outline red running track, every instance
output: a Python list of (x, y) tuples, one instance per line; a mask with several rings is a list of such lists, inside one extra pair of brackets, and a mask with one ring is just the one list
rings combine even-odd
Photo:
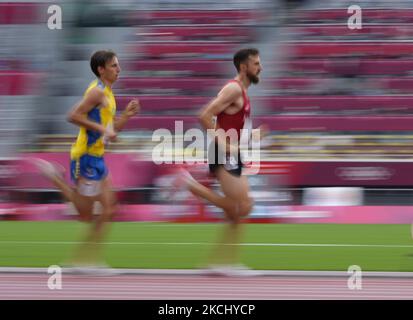
[(62, 290), (50, 290), (47, 286), (49, 274), (5, 273), (0, 273), (0, 299), (32, 299), (37, 300), (50, 299), (54, 300), (63, 299), (113, 299), (176, 300), (223, 300), (227, 299), (242, 300), (258, 299), (262, 300), (271, 299), (394, 299), (413, 299), (413, 278), (394, 278), (378, 277), (362, 278), (362, 290), (350, 290), (347, 286), (347, 277), (273, 276), (247, 277), (224, 277), (200, 275), (124, 275), (110, 276), (62, 275)]

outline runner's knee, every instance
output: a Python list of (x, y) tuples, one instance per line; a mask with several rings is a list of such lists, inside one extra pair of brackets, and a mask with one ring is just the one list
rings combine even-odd
[(117, 209), (117, 207), (116, 203), (112, 203), (106, 207), (104, 207), (102, 211), (102, 215), (104, 220), (108, 221), (112, 220), (114, 216)]
[(228, 221), (231, 225), (236, 225), (240, 223), (241, 222), (241, 218), (238, 212), (236, 211), (229, 211), (231, 212), (226, 212), (226, 217)]
[(252, 210), (254, 205), (254, 200), (253, 202), (252, 198), (247, 198), (247, 199), (240, 202), (239, 205), (239, 215), (242, 217), (244, 217), (248, 215)]
[(79, 221), (88, 223), (93, 221), (93, 211), (91, 210), (80, 210), (79, 213)]
[(245, 200), (234, 203), (230, 210), (226, 210), (226, 215), (228, 219), (230, 222), (235, 224), (239, 223), (241, 218), (246, 216), (252, 211), (254, 203), (252, 199), (248, 198)]
[(74, 205), (78, 214), (79, 214), (79, 220), (82, 222), (91, 222), (93, 219), (93, 203), (86, 203), (81, 201), (78, 201), (74, 202)]

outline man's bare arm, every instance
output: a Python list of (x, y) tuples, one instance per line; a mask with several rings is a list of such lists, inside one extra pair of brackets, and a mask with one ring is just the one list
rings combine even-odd
[[(214, 117), (223, 112), (229, 107), (242, 95), (242, 91), (238, 84), (229, 84), (223, 88), (216, 98), (204, 108), (200, 115), (200, 121), (203, 127), (207, 130), (214, 130), (220, 128), (215, 128), (214, 121), (213, 122)], [(221, 134), (223, 133), (214, 131), (214, 135), (217, 139), (217, 143), (220, 145), (223, 150), (227, 150), (228, 152), (232, 149), (236, 151), (238, 150), (238, 146), (236, 145), (227, 144), (227, 140), (225, 134)]]
[(105, 132), (105, 127), (101, 124), (95, 122), (88, 119), (87, 115), (94, 107), (102, 104), (104, 100), (104, 95), (103, 91), (98, 88), (94, 88), (89, 91), (87, 95), (77, 104), (73, 108), (69, 113), (67, 117), (68, 121), (77, 125), (82, 126), (89, 130), (97, 131), (104, 135)]
[(138, 99), (133, 99), (133, 100), (129, 102), (127, 106), (120, 116), (115, 118), (114, 125), (114, 130), (117, 132), (121, 131), (129, 119), (130, 118), (135, 115), (140, 111), (140, 104)]
[(233, 104), (239, 97), (242, 93), (241, 88), (236, 84), (231, 83), (224, 87), (218, 96), (203, 109), (199, 117), (201, 123), (203, 127), (207, 130), (211, 129), (214, 130), (215, 128), (213, 118)]

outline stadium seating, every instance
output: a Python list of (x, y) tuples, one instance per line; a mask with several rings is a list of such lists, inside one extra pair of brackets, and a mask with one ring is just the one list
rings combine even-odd
[(0, 95), (18, 96), (19, 95), (29, 95), (38, 92), (42, 77), (42, 74), (29, 72), (4, 71), (0, 71)]
[(126, 64), (129, 71), (136, 71), (140, 75), (145, 72), (152, 73), (162, 73), (168, 75), (179, 75), (210, 76), (223, 76), (225, 73), (225, 68), (227, 64), (227, 61), (205, 60), (197, 60), (193, 59), (189, 60), (174, 60), (170, 59), (166, 60), (162, 60), (148, 59), (150, 60), (131, 61)]
[(215, 89), (219, 86), (224, 84), (224, 82), (216, 79), (206, 78), (188, 78), (156, 77), (140, 78), (134, 77), (136, 78), (121, 78), (117, 87), (122, 90), (133, 90), (139, 93), (139, 90), (158, 89), (173, 89), (185, 91), (190, 92), (196, 92), (199, 94)]
[[(142, 110), (143, 113), (158, 113), (164, 111), (176, 111), (181, 113), (185, 112), (189, 112), (191, 110), (198, 110), (208, 102), (210, 98), (194, 96), (193, 97), (187, 96), (168, 96), (164, 97), (154, 96), (143, 96), (139, 98), (141, 103), (144, 107)], [(123, 110), (126, 106), (129, 101), (135, 97), (133, 96), (119, 96), (116, 98), (117, 102), (117, 106), (118, 110)]]
[(170, 24), (174, 23), (195, 24), (211, 24), (240, 23), (255, 22), (268, 14), (268, 13), (255, 10), (150, 10), (142, 12), (137, 12), (132, 16), (134, 20), (146, 22), (154, 25), (166, 22)]
[(305, 36), (307, 40), (310, 39), (320, 39), (330, 37), (346, 37), (350, 39), (353, 38), (357, 39), (358, 36), (363, 36), (371, 38), (377, 38), (381, 40), (384, 40), (388, 38), (407, 39), (413, 35), (413, 31), (410, 25), (367, 25), (360, 29), (349, 29), (347, 25), (343, 24), (339, 25), (327, 25), (321, 24), (316, 26), (311, 25), (303, 27), (297, 27), (293, 32), (298, 32)]
[(411, 59), (390, 60), (382, 59), (372, 59), (354, 58), (349, 60), (343, 60), (339, 58), (331, 59), (308, 59), (304, 60), (298, 59), (291, 60), (287, 64), (282, 66), (284, 71), (288, 72), (317, 73), (321, 74), (326, 73), (335, 74), (340, 73), (340, 69), (344, 68), (348, 69), (352, 68), (356, 70), (358, 75), (405, 75), (413, 73), (413, 60)]
[(362, 113), (374, 115), (385, 113), (402, 114), (413, 114), (413, 96), (408, 96), (402, 95), (400, 96), (299, 96), (278, 96), (262, 98), (266, 107), (274, 113), (300, 113), (307, 112), (308, 114), (315, 113), (350, 113), (352, 112), (360, 114)]
[[(294, 13), (293, 24), (284, 26), (283, 30), (294, 35), (290, 41), (276, 43), (276, 51), (283, 53), (280, 61), (271, 61), (267, 56), (264, 65), (265, 74), (261, 86), (263, 94), (251, 97), (254, 109), (254, 124), (267, 123), (277, 135), (271, 148), (265, 149), (266, 154), (287, 157), (292, 154), (302, 157), (318, 155), (323, 156), (369, 154), (391, 156), (409, 156), (409, 139), (399, 138), (412, 131), (413, 103), (413, 45), (409, 41), (413, 33), (413, 10), (409, 9), (363, 9), (363, 30), (349, 30), (345, 24), (349, 16), (346, 10), (328, 9), (300, 10)], [(220, 87), (231, 77), (232, 54), (237, 49), (253, 42), (260, 44), (260, 35), (257, 28), (271, 13), (257, 10), (144, 10), (132, 12), (129, 18), (134, 31), (125, 48), (127, 61), (122, 60), (123, 74), (115, 88), (118, 110), (123, 111), (130, 98), (139, 97), (142, 107), (142, 115), (128, 122), (126, 130), (133, 132), (149, 132), (160, 127), (174, 130), (175, 120), (183, 120), (186, 128), (200, 126), (196, 115), (203, 106), (210, 101)], [(293, 134), (320, 134), (324, 135), (344, 135), (348, 140), (344, 146), (328, 140), (328, 147), (319, 148), (315, 151), (308, 147), (305, 139), (296, 139), (291, 145), (289, 138)], [(138, 140), (128, 139), (113, 147), (123, 150), (132, 145), (134, 149)], [(368, 141), (359, 141), (353, 137), (358, 134), (368, 135)], [(377, 138), (384, 134), (396, 136), (388, 139)], [(394, 138), (396, 145), (391, 144)]]
[[(413, 23), (413, 9), (399, 9), (393, 8), (391, 9), (363, 9), (362, 14), (364, 24), (365, 23)], [(296, 13), (296, 19), (303, 23), (308, 22), (317, 22), (328, 23), (332, 21), (335, 22), (339, 20), (343, 21), (347, 21), (349, 15), (346, 10), (340, 9), (318, 9), (314, 10), (301, 10)]]
[(218, 58), (227, 56), (229, 58), (234, 50), (234, 44), (223, 42), (204, 43), (194, 42), (178, 42), (150, 42), (143, 45), (139, 44), (131, 47), (130, 51), (139, 55), (144, 58), (158, 58), (179, 57), (183, 58), (192, 57), (204, 57), (213, 56)]
[(355, 42), (350, 41), (346, 42), (299, 42), (287, 44), (285, 48), (290, 52), (291, 52), (297, 57), (320, 57), (324, 58), (327, 56), (364, 56), (387, 57), (385, 58), (396, 57), (411, 56), (413, 48), (413, 44), (409, 42), (375, 42), (371, 41)]
[[(20, 2), (16, 3), (10, 2), (6, 2), (4, 3), (0, 3), (0, 25), (23, 24), (31, 24), (43, 22), (42, 17), (46, 17), (46, 9), (45, 4), (33, 2)], [(44, 15), (40, 14), (44, 11)]]
[(245, 27), (238, 27), (235, 25), (227, 25), (218, 27), (210, 26), (200, 26), (195, 28), (191, 25), (184, 25), (180, 26), (156, 26), (148, 28), (142, 33), (137, 33), (138, 36), (152, 40), (154, 39), (188, 41), (200, 39), (206, 40), (223, 41), (221, 40), (229, 41), (227, 40), (242, 42), (246, 42), (251, 40), (255, 37), (255, 33), (253, 29)]

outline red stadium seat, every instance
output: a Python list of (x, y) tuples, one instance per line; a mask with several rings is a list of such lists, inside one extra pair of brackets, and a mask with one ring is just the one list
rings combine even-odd
[(171, 89), (193, 91), (199, 92), (208, 91), (216, 89), (221, 85), (225, 84), (224, 80), (215, 79), (207, 78), (183, 78), (157, 77), (150, 77), (146, 78), (121, 78), (116, 86), (125, 90), (137, 90), (160, 89)]
[(413, 30), (412, 26), (408, 25), (387, 25), (365, 26), (361, 29), (349, 29), (347, 25), (344, 24), (340, 25), (322, 25), (299, 27), (295, 29), (306, 37), (331, 37), (350, 36), (352, 37), (360, 35), (364, 35), (367, 37), (380, 37), (381, 39), (385, 38), (408, 37), (413, 36)]
[[(142, 107), (142, 113), (149, 112), (156, 112), (168, 110), (180, 110), (181, 112), (187, 110), (198, 110), (207, 104), (211, 97), (204, 97), (172, 96), (162, 97), (156, 96), (143, 96), (139, 97)], [(132, 96), (117, 96), (117, 109), (121, 111), (125, 108), (127, 104), (132, 99), (136, 97)]]
[(141, 116), (137, 117), (131, 118), (128, 122), (125, 127), (126, 130), (137, 130), (148, 129), (152, 130), (161, 129), (175, 130), (175, 125), (176, 121), (182, 121), (185, 129), (188, 129), (198, 127), (200, 125), (197, 117), (191, 116)]
[(411, 77), (407, 77), (403, 78), (396, 78), (374, 79), (370, 80), (373, 82), (377, 81), (378, 82), (380, 87), (392, 90), (393, 93), (403, 93), (407, 94), (409, 93), (413, 93), (413, 78)]
[(358, 111), (364, 110), (377, 111), (385, 111), (399, 113), (413, 112), (413, 96), (407, 96), (401, 95), (403, 96), (299, 96), (279, 96), (267, 97), (262, 99), (264, 106), (273, 112), (310, 112), (341, 111), (349, 111), (353, 110)]
[(207, 56), (216, 55), (221, 56), (225, 55), (231, 58), (236, 45), (225, 42), (202, 43), (196, 42), (174, 42), (170, 43), (160, 42), (154, 42), (152, 43), (148, 43), (132, 45), (131, 51), (134, 53), (140, 54), (146, 57), (156, 58), (165, 57), (176, 57), (176, 56), (188, 58), (188, 57)]
[(254, 32), (250, 28), (235, 26), (203, 26), (184, 25), (180, 26), (155, 26), (148, 28), (137, 34), (139, 37), (154, 39), (188, 40), (194, 40), (198, 39), (209, 40), (245, 41), (249, 41), (254, 38)]
[(298, 89), (309, 88), (319, 86), (324, 87), (330, 83), (332, 79), (322, 78), (314, 78), (300, 77), (298, 78), (286, 77), (284, 78), (279, 78), (271, 81), (275, 88), (283, 89), (287, 89), (291, 88)]
[(396, 131), (411, 131), (413, 128), (413, 116), (277, 116), (272, 116), (270, 117), (259, 117), (255, 120), (256, 125), (263, 123), (268, 124), (272, 130), (283, 131), (366, 131), (364, 132), (373, 131), (387, 132)]
[[(294, 89), (298, 90), (302, 89), (313, 90), (324, 90), (327, 95), (328, 91), (329, 85), (338, 79), (330, 76), (329, 78), (325, 77), (322, 78), (318, 77), (285, 77), (276, 79), (272, 81), (274, 87), (280, 89)], [(392, 93), (409, 94), (413, 93), (413, 77), (387, 78), (380, 77), (376, 77), (368, 80), (369, 86), (371, 88), (382, 89), (386, 89), (393, 90)], [(268, 78), (267, 82), (271, 81)]]
[[(409, 23), (413, 22), (413, 9), (371, 9), (363, 8), (362, 15), (363, 19), (363, 23), (391, 22), (394, 23)], [(330, 21), (346, 21), (350, 16), (344, 8), (342, 9), (333, 9), (311, 10), (303, 10), (297, 11), (296, 15), (298, 20), (303, 21), (303, 20), (310, 21), (319, 21), (324, 23)]]
[(368, 74), (372, 75), (379, 74), (394, 74), (411, 73), (413, 70), (413, 60), (409, 60), (376, 60), (366, 61), (362, 62), (359, 70), (361, 74)]
[(24, 72), (8, 71), (0, 71), (0, 95), (26, 95), (35, 94), (39, 92), (39, 87), (41, 83), (42, 75), (37, 73)]
[(268, 13), (255, 10), (167, 10), (149, 11), (151, 10), (142, 12), (140, 11), (136, 13), (136, 20), (141, 20), (148, 21), (152, 24), (168, 21), (168, 23), (175, 23), (204, 24), (233, 23), (251, 21), (256, 20), (268, 15)]
[[(47, 11), (45, 5), (46, 4), (29, 2), (27, 3), (23, 2), (15, 3), (9, 3), (0, 3), (0, 24), (32, 24), (39, 23), (45, 21)], [(44, 14), (41, 13), (44, 12)]]
[(390, 75), (411, 73), (413, 70), (413, 60), (411, 59), (396, 60), (376, 59), (356, 59), (356, 58), (348, 63), (344, 60), (317, 59), (318, 60), (292, 60), (286, 64), (282, 65), (285, 71), (303, 72), (332, 73), (337, 73), (337, 69), (339, 68), (340, 64), (349, 65), (352, 61), (354, 65), (357, 65), (357, 74), (362, 75)]
[(228, 61), (219, 61), (197, 60), (175, 60), (169, 59), (167, 60), (143, 60), (137, 61), (127, 62), (128, 70), (141, 71), (163, 71), (167, 72), (174, 71), (182, 73), (184, 72), (197, 75), (217, 75), (222, 74), (228, 65)]
[(392, 57), (397, 56), (410, 56), (413, 51), (413, 43), (407, 42), (374, 42), (370, 41), (362, 42), (346, 42), (298, 42), (286, 44), (286, 49), (294, 55), (302, 57), (313, 57), (338, 56), (342, 56), (349, 55), (347, 56), (361, 55), (359, 56), (367, 55)]

